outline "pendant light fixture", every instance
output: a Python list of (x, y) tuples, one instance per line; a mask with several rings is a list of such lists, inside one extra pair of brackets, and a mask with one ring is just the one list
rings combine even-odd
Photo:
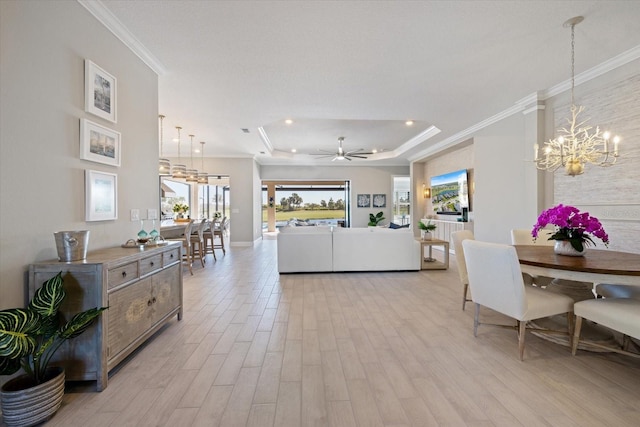
[(193, 161), (193, 140), (194, 136), (195, 135), (191, 134), (189, 136), (191, 141), (190, 146), (191, 169), (187, 169), (186, 173), (187, 175), (186, 181), (188, 182), (192, 182), (196, 183), (198, 180), (198, 172), (195, 168), (194, 170)]
[(169, 159), (163, 157), (163, 120), (165, 116), (161, 114), (159, 115), (160, 123), (160, 147), (159, 170), (159, 176), (167, 176), (171, 175), (171, 164)]
[(201, 146), (201, 151), (200, 149), (201, 157), (201, 168), (199, 173), (198, 174), (198, 178), (197, 182), (200, 184), (208, 184), (208, 174), (207, 172), (203, 172), (204, 168), (204, 149), (205, 143), (206, 142), (202, 141), (200, 142)]
[(568, 127), (563, 127), (557, 131), (558, 136), (554, 139), (544, 142), (541, 148), (538, 143), (534, 144), (534, 161), (538, 169), (545, 170), (552, 172), (563, 166), (567, 175), (572, 176), (583, 174), (586, 162), (597, 166), (606, 167), (614, 165), (619, 155), (618, 148), (620, 138), (616, 136), (612, 138), (609, 131), (602, 132), (597, 125), (593, 131), (593, 126), (588, 125), (587, 120), (579, 120), (578, 115), (584, 110), (584, 106), (576, 106), (574, 102), (574, 88), (575, 84), (574, 67), (575, 45), (574, 38), (575, 26), (585, 19), (581, 16), (577, 16), (566, 21), (562, 26), (571, 28), (571, 118), (567, 118)]
[(178, 164), (174, 164), (172, 170), (172, 178), (183, 179), (187, 178), (186, 169), (186, 165), (181, 164), (181, 156), (180, 149), (181, 143), (180, 132), (182, 128), (180, 126), (176, 126), (178, 134)]

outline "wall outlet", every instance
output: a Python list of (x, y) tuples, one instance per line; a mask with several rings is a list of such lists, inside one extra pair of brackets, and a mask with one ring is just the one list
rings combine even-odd
[(157, 209), (147, 209), (147, 219), (151, 220), (155, 220), (158, 219), (158, 214)]
[(139, 209), (131, 209), (130, 214), (130, 220), (133, 221), (139, 221), (140, 219), (140, 213)]

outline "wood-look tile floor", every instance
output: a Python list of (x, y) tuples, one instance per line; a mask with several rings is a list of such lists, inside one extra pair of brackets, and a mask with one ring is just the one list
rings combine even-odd
[[(454, 260), (450, 270), (393, 273), (307, 274), (277, 275), (275, 241), (265, 239), (252, 248), (230, 248), (214, 262), (210, 254), (205, 268), (194, 266), (194, 276), (184, 275), (184, 318), (169, 324), (110, 375), (108, 388), (99, 394), (91, 383), (70, 386), (62, 406), (46, 426), (455, 426), (640, 426), (640, 361), (618, 355), (581, 352), (573, 358), (568, 349), (528, 334), (524, 363), (518, 360), (515, 331), (481, 325), (477, 339), (472, 334), (472, 305), (461, 311), (461, 289)], [(503, 321), (499, 315), (484, 311), (481, 315)]]

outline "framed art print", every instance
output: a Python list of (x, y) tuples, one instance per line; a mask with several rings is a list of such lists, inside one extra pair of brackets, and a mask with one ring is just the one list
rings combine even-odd
[(117, 85), (116, 78), (91, 61), (85, 59), (85, 111), (112, 122), (117, 123), (116, 107), (117, 93)]
[(121, 158), (121, 133), (107, 128), (86, 119), (81, 119), (80, 124), (80, 158), (82, 159), (114, 166), (120, 166)]
[(85, 203), (86, 207), (85, 218), (86, 221), (94, 221), (113, 220), (117, 219), (117, 175), (115, 174), (91, 170), (85, 170)]
[(373, 194), (373, 202), (372, 200), (373, 207), (378, 208), (385, 208), (386, 206), (386, 194)]
[(360, 208), (370, 208), (371, 206), (371, 195), (369, 194), (358, 194), (357, 197), (357, 207)]

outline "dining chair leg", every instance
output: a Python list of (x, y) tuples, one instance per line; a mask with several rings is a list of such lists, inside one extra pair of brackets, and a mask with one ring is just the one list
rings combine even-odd
[(519, 330), (518, 333), (519, 352), (519, 356), (521, 361), (523, 360), (525, 344), (525, 343), (526, 321), (518, 321)]
[(575, 317), (573, 312), (567, 312), (566, 317), (567, 315), (567, 322), (568, 336), (569, 346), (572, 347), (573, 340), (574, 324), (574, 319)]
[(220, 234), (221, 246), (223, 251), (223, 255), (226, 255), (226, 251), (224, 243), (224, 232), (223, 230)]
[(477, 331), (479, 323), (480, 304), (476, 303), (475, 304), (474, 324), (474, 337), (477, 337)]
[(464, 312), (466, 303), (468, 300), (467, 296), (468, 294), (468, 283), (464, 284), (463, 294), (462, 305), (462, 309)]
[(572, 347), (572, 356), (576, 354), (579, 341), (579, 339), (582, 323), (582, 317), (578, 316), (576, 316), (574, 329)]

